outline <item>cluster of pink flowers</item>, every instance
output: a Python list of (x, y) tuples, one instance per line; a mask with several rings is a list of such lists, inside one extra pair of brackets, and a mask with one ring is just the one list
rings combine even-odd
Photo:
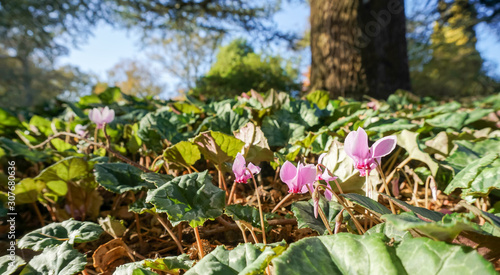
[[(393, 151), (396, 145), (396, 136), (391, 136), (385, 137), (375, 142), (372, 147), (368, 147), (368, 137), (365, 131), (361, 127), (356, 131), (349, 133), (345, 140), (344, 149), (346, 153), (354, 162), (354, 166), (359, 172), (361, 176), (369, 175), (370, 171), (376, 168), (380, 162), (381, 158), (389, 154)], [(295, 167), (291, 162), (286, 161), (281, 168), (280, 175), (281, 180), (289, 186), (289, 193), (293, 193), (302, 194), (314, 190), (314, 183), (321, 180), (326, 182), (328, 187), (331, 189), (329, 182), (337, 178), (332, 176), (326, 168), (323, 172), (321, 162), (326, 154), (322, 154), (318, 160), (318, 165), (298, 163)], [(319, 200), (314, 199), (314, 213), (317, 218)], [(327, 188), (324, 194), (326, 199), (331, 200), (332, 196), (331, 191)]]

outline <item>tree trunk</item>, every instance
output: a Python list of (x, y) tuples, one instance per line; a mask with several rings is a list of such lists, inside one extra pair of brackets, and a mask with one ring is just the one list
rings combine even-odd
[(311, 74), (311, 90), (322, 89), (330, 92), (331, 98), (345, 96), (359, 99), (365, 94), (382, 100), (398, 89), (410, 90), (410, 84), (406, 40), (406, 34), (404, 6), (404, 0), (311, 0), (311, 53), (312, 57)]

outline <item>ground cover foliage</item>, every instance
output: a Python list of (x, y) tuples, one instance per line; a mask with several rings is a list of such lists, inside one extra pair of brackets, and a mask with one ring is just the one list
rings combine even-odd
[[(297, 100), (285, 93), (273, 91), (263, 94), (253, 91), (223, 101), (202, 101), (189, 97), (182, 101), (165, 101), (124, 95), (115, 87), (100, 94), (81, 97), (76, 103), (61, 101), (32, 110), (0, 110), (1, 215), (6, 219), (14, 204), (8, 199), (15, 195), (17, 253), (12, 266), (9, 255), (0, 257), (0, 274), (163, 274), (413, 274), (496, 274), (500, 267), (500, 96), (496, 95), (469, 103), (440, 102), (399, 91), (385, 101), (369, 100), (361, 102), (341, 98), (331, 100), (326, 92), (317, 91)], [(347, 134), (362, 127), (368, 135), (370, 142), (393, 135), (397, 138), (397, 147), (377, 165), (381, 168), (362, 177), (343, 148)], [(322, 164), (321, 169), (338, 178), (336, 183), (330, 182), (333, 197), (320, 187), (316, 192), (289, 195), (287, 185), (281, 180), (280, 169), (287, 160), (294, 164)], [(114, 119), (99, 129), (88, 117), (89, 110), (106, 106), (114, 112)], [(233, 172), (238, 153), (244, 156), (246, 168), (252, 163), (259, 167), (238, 178)], [(15, 190), (9, 190), (8, 168), (15, 161)], [(367, 181), (373, 189), (371, 198), (366, 196)], [(7, 234), (9, 227), (3, 221), (0, 233)], [(318, 205), (321, 216), (314, 215)]]

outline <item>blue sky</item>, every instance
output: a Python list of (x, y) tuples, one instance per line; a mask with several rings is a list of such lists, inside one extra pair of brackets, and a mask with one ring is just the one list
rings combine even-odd
[[(99, 76), (101, 80), (105, 80), (106, 72), (110, 69), (122, 59), (146, 59), (146, 54), (140, 42), (140, 34), (132, 31), (120, 30), (114, 29), (106, 25), (99, 25), (95, 30), (93, 36), (89, 37), (87, 43), (78, 46), (78, 48), (70, 48), (70, 55), (60, 58), (58, 65), (69, 64), (79, 66), (84, 72), (91, 72)], [(307, 4), (296, 4), (291, 5), (286, 1), (284, 5), (284, 9), (275, 15), (274, 20), (281, 30), (295, 31), (301, 34), (309, 27), (308, 19), (309, 13), (309, 8)], [(478, 40), (477, 47), (483, 58), (496, 65), (495, 70), (489, 75), (500, 75), (500, 44), (498, 38), (483, 26), (476, 28)], [(177, 80), (171, 76), (165, 73), (158, 73), (161, 80), (167, 84), (167, 92), (161, 96), (165, 98), (175, 95), (174, 87)], [(302, 70), (306, 69), (310, 58), (307, 51), (299, 53), (292, 53), (285, 48), (276, 47), (272, 50), (282, 55), (301, 55), (302, 59)]]

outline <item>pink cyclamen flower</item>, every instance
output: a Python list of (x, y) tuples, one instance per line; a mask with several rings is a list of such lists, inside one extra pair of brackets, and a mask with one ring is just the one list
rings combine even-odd
[(390, 136), (380, 139), (374, 143), (372, 147), (368, 147), (368, 137), (364, 129), (363, 130), (360, 126), (357, 131), (353, 131), (349, 133), (345, 140), (344, 149), (346, 153), (354, 162), (354, 167), (359, 171), (361, 176), (369, 175), (370, 171), (376, 168), (377, 162), (380, 163), (381, 158), (387, 155), (393, 151), (396, 145), (397, 140), (396, 136)]
[(96, 108), (92, 109), (89, 113), (89, 117), (92, 122), (96, 123), (98, 129), (102, 129), (105, 123), (109, 123), (113, 121), (115, 116), (115, 114), (114, 110), (110, 109), (107, 106), (103, 108)]
[(296, 168), (290, 161), (286, 161), (281, 168), (280, 173), (280, 177), (282, 181), (288, 185), (289, 189), (289, 193), (306, 193), (308, 190), (307, 186), (309, 185), (310, 188), (313, 189), (313, 184), (316, 178), (316, 167), (312, 164), (303, 165), (299, 162)]
[[(323, 171), (321, 166), (323, 158), (326, 156), (326, 153), (322, 153), (318, 159), (317, 172), (316, 181), (322, 180), (326, 182), (328, 187), (331, 188), (329, 182), (332, 181), (336, 180), (338, 178), (335, 176), (331, 176), (328, 170), (325, 167), (325, 171)], [(326, 189), (324, 195), (326, 199), (330, 201), (332, 197), (332, 192), (328, 189)]]
[(75, 126), (75, 133), (83, 137), (86, 136), (87, 133), (86, 130), (87, 127), (83, 126), (80, 124), (79, 124)]
[(235, 175), (235, 182), (238, 183), (247, 183), (248, 179), (251, 178), (252, 174), (257, 174), (261, 171), (260, 167), (256, 166), (252, 163), (249, 163), (247, 167), (246, 162), (246, 161), (244, 157), (239, 153), (237, 153), (237, 155), (233, 164), (232, 170)]

